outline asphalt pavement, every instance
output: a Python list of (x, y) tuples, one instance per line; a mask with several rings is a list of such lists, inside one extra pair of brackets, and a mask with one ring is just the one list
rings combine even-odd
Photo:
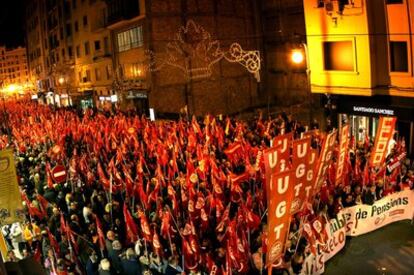
[(400, 275), (414, 275), (414, 227), (410, 221), (402, 221), (385, 226), (385, 227), (370, 233), (356, 237), (348, 238), (345, 247), (339, 253), (326, 263), (324, 274), (331, 275), (367, 275), (376, 274), (387, 275), (391, 274)]

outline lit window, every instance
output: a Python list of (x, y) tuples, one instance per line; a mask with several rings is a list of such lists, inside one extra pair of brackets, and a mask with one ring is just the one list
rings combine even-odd
[(352, 41), (335, 41), (333, 42), (322, 42), (324, 43), (323, 47), (324, 51), (324, 69), (328, 71), (353, 71), (354, 67), (353, 48)]
[(117, 38), (118, 50), (120, 52), (139, 47), (143, 46), (143, 39), (142, 28), (143, 27), (139, 26), (117, 34)]

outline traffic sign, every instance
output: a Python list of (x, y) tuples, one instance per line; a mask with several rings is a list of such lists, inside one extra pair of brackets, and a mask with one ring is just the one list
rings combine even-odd
[(53, 180), (57, 183), (62, 183), (66, 181), (67, 173), (65, 167), (62, 165), (57, 165), (52, 169), (51, 173)]

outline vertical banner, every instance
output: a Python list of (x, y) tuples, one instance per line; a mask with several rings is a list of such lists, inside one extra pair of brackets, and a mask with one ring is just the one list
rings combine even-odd
[(329, 134), (327, 136), (323, 143), (319, 157), (318, 163), (317, 163), (315, 179), (314, 190), (314, 194), (318, 193), (324, 181), (326, 173), (329, 166), (335, 144), (337, 132), (336, 129)]
[(267, 264), (268, 266), (273, 264), (280, 265), (282, 261), (286, 239), (288, 234), (290, 221), (290, 211), (294, 193), (294, 184), (291, 170), (280, 173), (271, 175), (271, 187), (269, 191), (270, 195), (270, 199), (268, 209), (268, 243)]
[[(8, 260), (7, 259), (8, 255), (7, 254), (8, 250), (6, 242), (4, 237), (1, 231), (0, 233), (0, 253), (4, 262)], [(1, 272), (1, 267), (0, 270)]]
[(22, 221), (22, 213), (23, 209), (17, 178), (14, 160), (13, 150), (8, 149), (0, 151), (0, 226), (13, 223), (15, 222)]
[(349, 131), (349, 126), (348, 124), (343, 126), (340, 132), (338, 160), (337, 163), (336, 172), (335, 185), (337, 185), (341, 183), (344, 175), (344, 170), (346, 161), (348, 156), (349, 138), (348, 139)]
[(311, 147), (309, 152), (308, 163), (308, 168), (306, 176), (306, 184), (307, 188), (309, 186), (310, 193), (307, 199), (308, 202), (312, 202), (309, 200), (312, 198), (313, 190), (312, 190), (314, 182), (315, 173), (318, 156), (318, 150)]
[(309, 195), (309, 193), (311, 186), (307, 184), (307, 180), (309, 163), (308, 157), (309, 158), (310, 147), (311, 137), (301, 139), (293, 141), (292, 160), (292, 171), (294, 175), (294, 198), (292, 203), (291, 214), (294, 214), (301, 210), (303, 203)]
[(396, 117), (380, 117), (378, 127), (376, 138), (370, 161), (370, 166), (378, 166), (382, 165), (385, 159), (388, 150), (388, 146), (389, 142), (393, 136), (396, 121)]

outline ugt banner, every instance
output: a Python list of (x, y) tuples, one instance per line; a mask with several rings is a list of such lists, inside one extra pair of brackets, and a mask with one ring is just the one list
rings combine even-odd
[(13, 223), (15, 222), (22, 221), (22, 216), (23, 210), (19, 188), (17, 180), (16, 170), (15, 167), (13, 150), (8, 149), (0, 151), (0, 226)]
[(308, 180), (312, 175), (313, 171), (309, 170), (309, 160), (311, 143), (311, 139), (309, 138), (298, 139), (293, 141), (292, 156), (292, 171), (294, 174), (294, 179), (295, 183), (294, 188), (294, 198), (292, 204), (291, 214), (294, 214), (301, 210), (304, 201), (310, 196), (310, 192), (312, 187)]
[(271, 175), (271, 180), (269, 193), (268, 228), (268, 242), (267, 265), (277, 264), (275, 265), (281, 264), (281, 259), (283, 254), (286, 240), (289, 229), (290, 219), (291, 214), (290, 213), (291, 206), (294, 194), (294, 184), (291, 170), (280, 173)]

